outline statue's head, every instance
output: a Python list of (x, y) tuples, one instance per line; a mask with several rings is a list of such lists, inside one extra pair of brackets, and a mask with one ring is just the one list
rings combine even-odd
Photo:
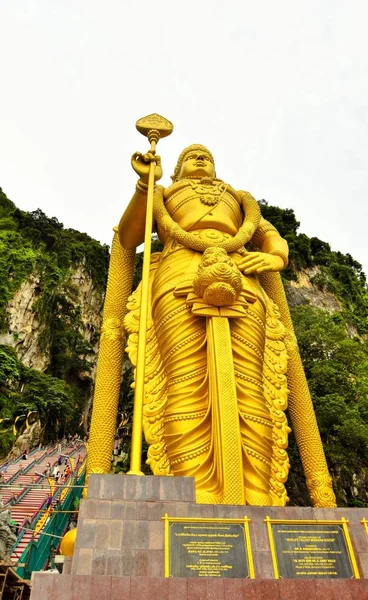
[(215, 177), (216, 175), (213, 155), (211, 153), (206, 147), (199, 144), (193, 144), (182, 151), (177, 162), (174, 173), (172, 177), (173, 182), (190, 177)]

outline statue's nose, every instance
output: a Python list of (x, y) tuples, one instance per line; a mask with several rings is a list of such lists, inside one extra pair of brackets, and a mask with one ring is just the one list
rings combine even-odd
[(201, 160), (204, 161), (204, 156), (202, 155), (198, 155), (197, 158), (197, 160)]

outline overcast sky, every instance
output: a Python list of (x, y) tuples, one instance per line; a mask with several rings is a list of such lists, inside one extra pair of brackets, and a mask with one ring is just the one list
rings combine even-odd
[(125, 0), (0, 0), (0, 187), (23, 210), (41, 209), (47, 214), (106, 243), (111, 243), (111, 227), (117, 223), (133, 192), (136, 178), (129, 164), (132, 152), (147, 149), (147, 142), (135, 129), (135, 120), (156, 111), (174, 122), (174, 134), (158, 143), (164, 170), (163, 184), (168, 185), (180, 150), (190, 143), (198, 142), (209, 146), (215, 156), (218, 177), (280, 207), (293, 208), (301, 224), (300, 231), (330, 243), (333, 249), (351, 253), (368, 270), (367, 232), (368, 228), (368, 77), (368, 0), (184, 0), (131, 1)]

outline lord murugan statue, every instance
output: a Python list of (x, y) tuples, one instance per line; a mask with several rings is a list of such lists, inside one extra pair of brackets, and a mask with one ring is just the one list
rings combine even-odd
[(288, 245), (272, 224), (263, 218), (257, 201), (247, 191), (237, 190), (216, 175), (214, 156), (205, 146), (194, 144), (183, 150), (178, 159), (170, 187), (155, 186), (153, 190), (153, 223), (164, 250), (151, 255), (148, 280), (131, 294), (135, 249), (143, 242), (150, 167), (155, 184), (162, 176), (161, 160), (154, 152), (133, 154), (132, 165), (139, 177), (135, 192), (115, 231), (105, 305), (88, 455), (88, 473), (105, 473), (110, 471), (110, 459), (115, 429), (124, 344), (127, 336), (127, 350), (132, 364), (137, 365), (140, 318), (144, 294), (148, 304), (144, 351), (142, 426), (148, 446), (148, 462), (154, 475), (193, 476), (195, 480), (197, 502), (265, 506), (284, 506), (288, 500), (285, 485), (290, 467), (287, 452), (289, 427), (285, 413), (289, 400), (289, 411), (300, 452), (313, 506), (335, 507), (335, 498), (279, 272), (288, 265)]

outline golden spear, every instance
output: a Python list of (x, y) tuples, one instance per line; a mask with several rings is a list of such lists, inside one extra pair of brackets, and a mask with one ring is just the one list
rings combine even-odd
[(151, 156), (150, 161), (147, 197), (146, 220), (145, 225), (144, 248), (141, 289), (141, 296), (138, 341), (137, 360), (135, 376), (135, 387), (131, 455), (130, 470), (127, 474), (134, 475), (143, 475), (141, 468), (142, 438), (142, 430), (144, 395), (145, 361), (146, 340), (148, 307), (148, 293), (151, 247), (151, 239), (153, 224), (153, 208), (154, 174), (156, 162), (155, 158), (156, 146), (159, 139), (170, 135), (173, 130), (173, 126), (171, 122), (157, 114), (152, 114), (137, 121), (136, 126), (139, 132), (147, 137), (151, 145), (149, 152)]

